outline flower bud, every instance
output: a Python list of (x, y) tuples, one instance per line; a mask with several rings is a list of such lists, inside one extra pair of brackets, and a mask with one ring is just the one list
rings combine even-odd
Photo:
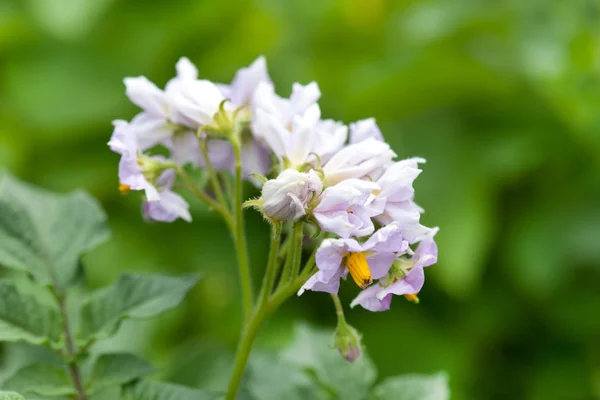
[(344, 322), (338, 323), (335, 333), (335, 346), (343, 357), (350, 362), (354, 362), (360, 358), (362, 354), (361, 344), (360, 340), (362, 336), (353, 327)]
[(292, 220), (296, 220), (306, 214), (305, 208), (313, 196), (319, 194), (322, 189), (322, 183), (317, 173), (313, 169), (307, 173), (303, 173), (293, 169), (287, 169), (280, 174), (277, 178), (267, 181), (262, 188), (263, 209), (265, 215), (279, 221)]

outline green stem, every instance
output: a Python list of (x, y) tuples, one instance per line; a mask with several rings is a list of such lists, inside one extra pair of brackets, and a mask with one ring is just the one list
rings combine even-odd
[[(271, 279), (264, 278), (261, 300), (257, 305), (257, 309), (245, 329), (238, 347), (234, 364), (234, 370), (228, 388), (226, 400), (235, 400), (254, 341), (265, 319), (279, 308), (283, 302), (295, 294), (302, 285), (314, 271), (312, 267), (314, 264), (314, 257), (315, 252), (311, 258), (303, 271), (296, 277), (285, 285), (280, 285), (274, 294), (264, 302), (264, 293), (268, 293), (267, 287), (272, 285)], [(269, 262), (270, 266), (274, 256), (276, 261), (277, 251), (273, 249), (280, 245), (274, 238), (280, 239), (280, 232), (274, 232), (269, 257)], [(273, 267), (270, 272), (267, 267), (267, 275), (277, 268)]]
[(258, 303), (260, 308), (267, 303), (272, 290), (274, 282), (276, 277), (278, 264), (277, 260), (281, 239), (281, 224), (278, 222), (274, 222), (272, 226), (272, 235), (270, 248), (268, 262), (262, 287), (260, 299)]
[(235, 162), (235, 200), (234, 205), (235, 223), (234, 240), (235, 240), (241, 284), (244, 312), (244, 321), (248, 321), (252, 315), (253, 302), (252, 295), (252, 285), (250, 271), (249, 259), (245, 234), (243, 212), (242, 204), (243, 200), (242, 166), (241, 157), (241, 146), (238, 138), (235, 135), (231, 141), (234, 152)]
[(343, 307), (339, 298), (336, 294), (331, 294), (334, 304), (336, 310), (336, 314), (338, 319), (338, 324), (341, 324), (346, 325), (346, 322), (344, 314)]
[(208, 145), (206, 140), (200, 139), (200, 146), (205, 162), (206, 166), (206, 170), (208, 171), (215, 194), (218, 201), (221, 204), (226, 208), (229, 206), (223, 192), (222, 188), (215, 170), (214, 169), (208, 153)]
[(186, 183), (189, 188), (195, 195), (212, 209), (219, 213), (222, 216), (230, 230), (233, 230), (233, 221), (229, 213), (222, 204), (218, 203), (197, 187), (195, 183), (183, 168), (177, 166), (176, 169), (177, 172), (182, 178)]
[(299, 221), (294, 225), (293, 232), (293, 252), (292, 267), (290, 275), (289, 280), (295, 279), (299, 273), (302, 256), (303, 232), (303, 221)]
[(77, 352), (73, 341), (64, 295), (55, 293), (56, 299), (59, 305), (59, 309), (63, 322), (63, 326), (65, 337), (65, 351), (68, 359), (67, 363), (74, 387), (77, 393), (77, 400), (87, 400), (87, 395), (86, 395), (78, 364), (76, 362)]

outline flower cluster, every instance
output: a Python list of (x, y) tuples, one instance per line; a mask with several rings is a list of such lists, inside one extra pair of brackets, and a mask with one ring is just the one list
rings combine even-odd
[[(260, 57), (248, 67), (239, 70), (230, 84), (217, 84), (199, 78), (197, 69), (184, 57), (176, 65), (177, 74), (162, 90), (144, 77), (125, 78), (126, 94), (142, 111), (129, 122), (116, 121), (110, 148), (121, 155), (119, 174), (121, 191), (139, 190), (145, 193), (143, 211), (148, 219), (160, 221), (191, 220), (188, 203), (173, 190), (175, 173), (187, 168), (208, 168), (225, 172), (234, 170), (234, 150), (239, 149), (243, 177), (255, 183), (262, 182), (261, 197), (251, 202), (272, 222), (307, 220), (328, 234), (316, 252), (317, 272), (304, 283), (298, 294), (307, 290), (337, 293), (341, 280), (350, 275), (362, 291), (352, 303), (373, 311), (389, 310), (392, 295), (402, 295), (415, 303), (424, 281), (423, 269), (437, 261), (437, 249), (434, 239), (437, 229), (423, 226), (420, 222), (422, 210), (414, 201), (413, 182), (422, 170), (418, 166), (426, 161), (418, 157), (395, 162), (396, 155), (386, 142), (374, 119), (370, 118), (346, 125), (340, 122), (322, 118), (319, 106), (320, 90), (316, 83), (294, 84), (289, 98), (279, 97), (267, 72), (265, 59)], [(167, 150), (169, 156), (149, 154), (157, 145)]]

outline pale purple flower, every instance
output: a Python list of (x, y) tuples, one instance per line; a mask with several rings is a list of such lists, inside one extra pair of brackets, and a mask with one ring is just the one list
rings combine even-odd
[(370, 178), (375, 179), (379, 176), (382, 169), (389, 164), (396, 155), (387, 143), (379, 141), (371, 137), (361, 142), (348, 145), (333, 155), (329, 161), (324, 165), (323, 170), (325, 175), (324, 182), (326, 186), (330, 186), (350, 178)]
[(193, 80), (181, 79), (170, 82), (167, 86), (166, 94), (171, 110), (170, 120), (176, 124), (185, 126), (195, 130), (206, 125), (210, 125), (214, 123), (213, 117), (219, 111), (219, 107), (225, 99), (221, 92), (215, 84), (207, 80)]
[[(289, 99), (282, 98), (275, 93), (273, 84), (265, 82), (261, 82), (256, 89), (253, 95), (252, 104), (254, 110), (261, 110), (266, 113), (271, 115), (282, 125), (289, 128), (294, 117), (305, 113), (305, 111), (317, 102), (321, 94), (318, 86), (315, 81), (303, 86), (297, 83), (293, 83), (292, 93)], [(261, 135), (260, 129), (254, 129), (257, 135)]]
[(380, 229), (365, 242), (361, 244), (354, 239), (325, 239), (317, 251), (316, 258), (316, 263), (319, 270), (302, 286), (298, 293), (299, 296), (306, 290), (338, 293), (341, 277), (346, 278), (348, 273), (347, 258), (353, 253), (361, 253), (365, 255), (368, 270), (372, 279), (378, 279), (385, 276), (396, 258), (408, 250), (408, 243), (403, 240), (400, 228), (392, 224)]
[(318, 104), (312, 104), (303, 114), (294, 116), (289, 126), (284, 125), (276, 116), (259, 109), (256, 112), (255, 128), (261, 132), (263, 139), (269, 146), (273, 152), (284, 165), (288, 162), (295, 167), (300, 166), (307, 162), (316, 163), (318, 159), (325, 160), (329, 159), (331, 155), (341, 148), (346, 140), (347, 134), (347, 127), (340, 123), (330, 120), (323, 121), (320, 119), (321, 113)]
[(375, 199), (373, 192), (380, 189), (376, 183), (357, 179), (348, 179), (324, 190), (318, 200), (318, 204), (313, 210), (313, 215), (322, 229), (328, 232), (334, 233), (343, 238), (348, 238), (352, 236), (361, 237), (373, 233), (374, 225), (371, 218), (381, 213), (381, 209)]
[[(232, 107), (237, 107), (248, 106), (240, 111), (250, 119), (250, 114), (253, 108), (252, 102), (256, 91), (260, 84), (273, 85), (267, 71), (266, 61), (264, 57), (260, 55), (249, 67), (239, 69), (230, 85), (222, 84), (217, 85), (224, 97), (229, 99)], [(243, 174), (245, 178), (254, 182), (249, 174), (256, 173), (263, 175), (266, 174), (271, 165), (271, 158), (268, 149), (262, 144), (257, 141), (253, 132), (248, 136), (244, 131), (242, 134), (241, 153)], [(224, 159), (228, 155), (224, 148), (210, 149), (209, 143), (209, 154), (213, 164), (218, 164), (213, 159), (213, 154), (220, 159)], [(234, 165), (233, 152), (230, 145), (230, 163), (221, 169), (228, 169), (233, 172)], [(213, 150), (223, 150), (223, 153), (218, 157)]]
[(131, 190), (144, 190), (148, 200), (159, 200), (160, 197), (157, 190), (146, 178), (143, 173), (138, 159), (139, 151), (135, 135), (131, 132), (129, 122), (118, 120), (113, 122), (115, 128), (112, 136), (108, 144), (111, 150), (121, 155), (119, 166), (119, 180), (121, 185), (125, 185)]
[(154, 183), (150, 181), (144, 172), (144, 165), (157, 165), (166, 161), (160, 156), (149, 157), (142, 155), (138, 146), (135, 134), (131, 130), (130, 125), (125, 121), (114, 121), (115, 130), (108, 144), (111, 150), (121, 155), (119, 166), (119, 179), (121, 186), (127, 190), (141, 190), (145, 191), (146, 201), (143, 206), (144, 214), (147, 218), (159, 221), (170, 222), (179, 217), (190, 222), (191, 218), (188, 210), (189, 206), (180, 196), (170, 190), (175, 176), (175, 171), (171, 169), (164, 170), (156, 179)]
[(389, 309), (393, 295), (415, 295), (421, 290), (424, 283), (424, 268), (437, 263), (438, 249), (433, 237), (437, 233), (438, 229), (431, 229), (419, 244), (414, 253), (408, 260), (403, 260), (402, 264), (405, 265), (402, 272), (404, 276), (390, 282), (384, 282), (388, 279), (382, 279), (377, 283), (360, 292), (358, 296), (351, 302), (351, 308), (359, 304), (364, 308), (371, 311), (384, 311)]
[(420, 217), (422, 210), (414, 201), (414, 192), (413, 183), (416, 177), (423, 171), (417, 167), (419, 163), (425, 163), (425, 159), (421, 158), (412, 158), (396, 162), (387, 168), (383, 174), (376, 182), (381, 187), (381, 191), (378, 196), (377, 202), (384, 202), (383, 213), (375, 217), (379, 222), (385, 225), (393, 222), (398, 224), (402, 228), (404, 237), (411, 243), (415, 243), (430, 231), (430, 229), (420, 224)]
[(271, 179), (264, 184), (262, 190), (263, 207), (265, 215), (281, 221), (292, 220), (296, 220), (305, 215), (307, 204), (314, 196), (320, 194), (322, 187), (322, 183), (317, 173), (313, 169), (307, 173), (303, 173), (293, 169), (286, 169), (275, 179)]
[(222, 84), (218, 85), (224, 97), (228, 98), (234, 106), (241, 106), (250, 104), (253, 98), (257, 88), (262, 83), (272, 86), (272, 82), (268, 74), (265, 56), (260, 56), (249, 66), (238, 70), (231, 84), (227, 85)]
[(171, 188), (175, 179), (175, 171), (171, 169), (163, 172), (156, 181), (156, 186), (159, 191), (159, 200), (145, 201), (142, 208), (144, 217), (148, 220), (163, 222), (172, 222), (178, 218), (181, 218), (187, 222), (191, 222), (191, 215), (189, 211), (189, 204), (178, 194), (172, 191)]
[(379, 141), (384, 141), (383, 135), (378, 127), (374, 118), (367, 118), (369, 119), (360, 120), (349, 125), (350, 131), (350, 144), (353, 144), (361, 142), (369, 138), (373, 138)]

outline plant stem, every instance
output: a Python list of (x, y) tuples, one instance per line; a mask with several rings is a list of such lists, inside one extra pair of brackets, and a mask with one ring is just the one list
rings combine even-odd
[(283, 302), (296, 293), (314, 271), (309, 261), (305, 269), (293, 280), (283, 287), (278, 288), (276, 292), (270, 297), (266, 303), (259, 303), (258, 308), (246, 328), (239, 345), (234, 363), (234, 370), (227, 391), (226, 400), (235, 400), (246, 366), (254, 341), (265, 319), (279, 308)]
[(290, 275), (289, 280), (295, 279), (299, 273), (302, 256), (303, 232), (303, 221), (297, 221), (293, 228), (293, 249), (292, 267)]
[(64, 295), (55, 293), (63, 323), (65, 338), (65, 348), (68, 359), (68, 367), (77, 395), (78, 400), (87, 400), (87, 398), (78, 365), (77, 366), (76, 359), (77, 353), (74, 345), (67, 312)]
[(244, 313), (244, 321), (246, 322), (251, 318), (252, 314), (253, 303), (249, 259), (245, 234), (243, 212), (242, 204), (243, 200), (242, 166), (241, 155), (241, 145), (236, 134), (231, 141), (234, 152), (235, 162), (235, 200), (233, 208), (235, 216), (234, 225), (235, 226), (234, 237), (238, 262), (242, 293)]
[(274, 222), (272, 226), (272, 232), (268, 263), (265, 274), (261, 291), (260, 299), (258, 303), (261, 308), (268, 300), (271, 293), (276, 276), (278, 264), (277, 260), (278, 256), (281, 239), (281, 224), (278, 222)]
[(338, 296), (337, 295), (332, 293), (331, 295), (336, 310), (336, 314), (338, 319), (338, 324), (346, 324), (346, 322), (342, 305), (340, 300)]
[(176, 170), (178, 174), (182, 177), (188, 186), (191, 191), (201, 200), (211, 208), (216, 211), (222, 216), (226, 223), (229, 228), (233, 231), (233, 221), (229, 213), (225, 207), (221, 204), (209, 197), (208, 195), (198, 188), (194, 182), (184, 169), (178, 166), (177, 166)]
[(222, 188), (215, 170), (214, 169), (208, 153), (208, 145), (206, 140), (200, 139), (200, 146), (206, 166), (207, 171), (208, 171), (217, 200), (221, 204), (226, 208), (228, 208), (228, 204), (223, 192)]

